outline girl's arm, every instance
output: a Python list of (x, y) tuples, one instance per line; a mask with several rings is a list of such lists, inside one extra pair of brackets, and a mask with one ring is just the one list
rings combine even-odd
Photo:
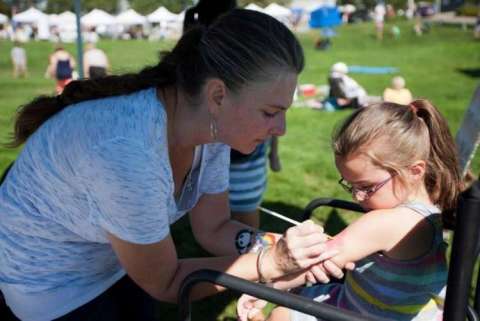
[[(274, 287), (283, 290), (300, 286), (313, 281), (313, 274), (317, 280), (332, 266), (344, 267), (369, 255), (379, 252), (384, 252), (388, 254), (397, 255), (399, 259), (407, 259), (417, 257), (427, 251), (433, 236), (433, 230), (429, 223), (420, 215), (407, 208), (397, 208), (372, 211), (363, 215), (326, 243), (326, 256), (336, 253), (332, 258), (315, 265), (306, 270), (285, 276), (275, 281)], [(352, 265), (348, 269), (353, 269)]]

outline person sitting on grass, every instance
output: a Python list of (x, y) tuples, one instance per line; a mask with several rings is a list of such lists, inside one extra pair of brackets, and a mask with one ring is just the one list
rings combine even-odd
[(383, 93), (383, 100), (386, 102), (391, 102), (393, 103), (407, 105), (413, 100), (412, 95), (409, 89), (405, 87), (405, 80), (402, 76), (397, 76), (392, 79), (391, 86), (385, 89)]
[(360, 84), (348, 75), (348, 66), (342, 62), (337, 62), (332, 67), (328, 79), (328, 83), (330, 88), (328, 97), (324, 102), (324, 107), (327, 108), (339, 109), (348, 108), (356, 108), (365, 106), (367, 99), (367, 92)]
[[(339, 183), (367, 212), (327, 243), (327, 249), (339, 251), (332, 259), (339, 266), (348, 261), (356, 262), (356, 269), (348, 272), (344, 283), (336, 283), (300, 288), (298, 294), (344, 309), (357, 312), (368, 317), (380, 317), (399, 321), (442, 320), (447, 277), (446, 248), (442, 235), (442, 221), (452, 214), (448, 210), (455, 207), (461, 186), (461, 180), (454, 141), (449, 132), (446, 121), (435, 107), (426, 100), (418, 100), (409, 105), (400, 105), (389, 103), (380, 103), (356, 111), (348, 118), (334, 135), (333, 144), (336, 165), (341, 177)], [(252, 318), (266, 302), (245, 295), (238, 301), (237, 310), (242, 321)], [(310, 321), (316, 318), (279, 306), (270, 314), (269, 321)], [(291, 288), (312, 279), (308, 272), (289, 282), (274, 282), (274, 287), (282, 289)]]

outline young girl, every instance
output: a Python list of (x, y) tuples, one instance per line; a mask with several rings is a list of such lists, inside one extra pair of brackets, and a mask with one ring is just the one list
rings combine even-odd
[[(442, 316), (447, 274), (445, 255), (446, 246), (442, 238), (442, 214), (455, 207), (461, 183), (457, 162), (455, 145), (445, 120), (430, 102), (418, 99), (409, 105), (382, 103), (358, 110), (349, 116), (333, 137), (333, 147), (336, 166), (341, 175), (339, 183), (367, 212), (328, 242), (327, 249), (337, 250), (338, 254), (332, 260), (340, 266), (346, 262), (356, 261), (356, 269), (348, 272), (344, 283), (313, 286), (301, 289), (300, 294), (319, 301), (368, 316), (384, 317), (393, 320), (441, 320)], [(315, 320), (315, 318), (283, 307), (274, 309), (268, 321), (280, 321)], [(263, 305), (251, 297), (245, 296), (240, 299), (238, 308), (240, 320), (247, 320)], [(311, 271), (297, 277), (297, 282), (311, 279)], [(274, 287), (285, 289), (297, 285), (277, 282)]]

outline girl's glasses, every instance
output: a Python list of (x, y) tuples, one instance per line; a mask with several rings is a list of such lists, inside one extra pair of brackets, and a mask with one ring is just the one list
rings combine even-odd
[(365, 188), (358, 188), (353, 186), (344, 180), (343, 176), (338, 182), (344, 189), (346, 191), (352, 195), (353, 197), (359, 201), (364, 201), (368, 200), (371, 196), (386, 184), (392, 179), (394, 175), (391, 175), (391, 176), (383, 181), (376, 184), (372, 186)]

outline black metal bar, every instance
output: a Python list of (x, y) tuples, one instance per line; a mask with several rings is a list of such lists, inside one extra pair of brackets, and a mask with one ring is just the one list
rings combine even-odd
[(366, 212), (359, 204), (353, 202), (342, 200), (331, 198), (318, 198), (311, 201), (305, 208), (303, 214), (302, 221), (309, 219), (315, 209), (322, 206), (326, 206), (343, 209), (358, 212)]
[(207, 282), (223, 286), (241, 293), (246, 293), (279, 305), (327, 320), (332, 321), (388, 321), (385, 319), (366, 317), (362, 316), (353, 312), (344, 310), (322, 303), (316, 302), (312, 299), (270, 288), (262, 284), (252, 282), (217, 271), (209, 270), (198, 270), (188, 275), (183, 282), (179, 291), (179, 313), (180, 321), (191, 321), (190, 292), (194, 285), (201, 282)]
[(472, 187), (461, 195), (457, 212), (457, 222), (453, 240), (448, 279), (444, 313), (444, 321), (464, 321), (466, 317), (473, 270), (476, 259), (476, 252), (479, 228), (480, 198), (480, 184), (477, 180)]

